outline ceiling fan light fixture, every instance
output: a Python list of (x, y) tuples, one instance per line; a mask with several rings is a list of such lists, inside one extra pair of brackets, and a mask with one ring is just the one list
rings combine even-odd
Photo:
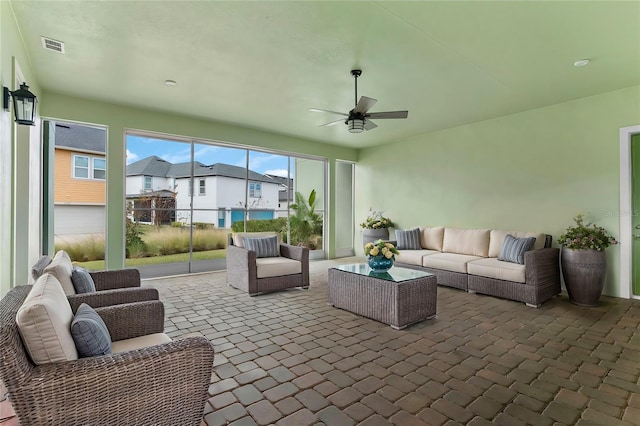
[(352, 119), (348, 119), (348, 131), (352, 133), (360, 133), (364, 131), (364, 126), (365, 122), (364, 119), (356, 118)]

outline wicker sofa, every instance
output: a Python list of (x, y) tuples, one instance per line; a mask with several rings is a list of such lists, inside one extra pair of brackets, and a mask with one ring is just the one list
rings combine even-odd
[[(8, 396), (21, 424), (26, 425), (181, 425), (200, 425), (213, 365), (214, 351), (209, 341), (202, 337), (191, 337), (174, 341), (162, 333), (164, 325), (164, 309), (161, 301), (150, 301), (99, 308), (95, 310), (106, 324), (114, 344), (112, 354), (92, 357), (52, 361), (47, 363), (35, 362), (33, 352), (28, 351), (16, 318), (30, 291), (38, 286), (38, 282), (33, 286), (19, 286), (12, 289), (0, 302), (0, 378), (8, 391)], [(58, 315), (70, 315), (69, 307), (63, 307), (65, 296), (61, 291), (51, 306), (63, 308)], [(56, 350), (45, 349), (39, 351), (48, 355)], [(51, 339), (42, 340), (42, 345), (51, 345)], [(65, 351), (76, 351), (67, 347)]]
[[(442, 227), (420, 227), (420, 249), (401, 249), (395, 263), (398, 266), (422, 270), (432, 273), (437, 277), (438, 284), (456, 288), (475, 293), (480, 293), (522, 302), (535, 308), (560, 293), (559, 249), (551, 247), (551, 236), (539, 233), (481, 229), (465, 229)], [(507, 233), (517, 238), (532, 237), (536, 238), (533, 248), (524, 254), (524, 265), (497, 260)]]

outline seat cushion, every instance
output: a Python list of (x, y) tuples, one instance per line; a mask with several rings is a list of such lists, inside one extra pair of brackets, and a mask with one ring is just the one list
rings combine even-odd
[(413, 229), (405, 230), (396, 230), (395, 232), (397, 243), (397, 250), (419, 250), (422, 248), (420, 242), (420, 231), (418, 227)]
[(426, 250), (422, 249), (420, 250), (402, 250), (399, 255), (396, 255), (396, 262), (414, 265), (421, 266), (423, 265), (423, 256), (433, 255), (436, 254), (440, 254), (440, 252), (435, 250)]
[(145, 348), (153, 346), (171, 342), (171, 338), (167, 335), (163, 333), (156, 333), (154, 334), (146, 335), (128, 339), (112, 342), (112, 353), (118, 353)]
[(443, 247), (443, 252), (448, 253), (454, 253), (473, 256), (488, 257), (490, 231), (485, 229), (467, 229), (445, 228), (444, 232)]
[(243, 243), (244, 241), (245, 248), (256, 253), (257, 258), (273, 257), (277, 257), (279, 255), (277, 238), (275, 235), (270, 237), (254, 238), (245, 237)]
[(82, 303), (77, 310), (75, 317), (71, 324), (71, 333), (80, 357), (88, 357), (111, 354), (112, 350), (112, 344), (110, 335), (106, 325), (102, 319), (93, 308), (85, 303)]
[(534, 237), (518, 238), (508, 234), (505, 238), (501, 249), (497, 259), (503, 261), (524, 265), (524, 253), (532, 248), (536, 240)]
[(455, 272), (467, 273), (467, 263), (474, 260), (482, 259), (482, 257), (468, 255), (449, 253), (440, 253), (422, 257), (423, 261), (422, 266)]
[(44, 269), (43, 273), (49, 273), (56, 277), (56, 278), (61, 285), (66, 295), (72, 295), (76, 294), (71, 278), (73, 267), (70, 258), (66, 252), (62, 250), (59, 250), (54, 257), (50, 264)]
[(302, 271), (302, 265), (300, 261), (295, 260), (283, 257), (270, 257), (268, 258), (260, 258), (256, 259), (257, 274), (257, 278), (273, 277), (287, 275), (300, 274)]
[(431, 250), (442, 251), (443, 247), (444, 227), (420, 227), (420, 239), (421, 247), (425, 249)]
[(496, 279), (521, 283), (525, 283), (525, 266), (519, 264), (501, 261), (500, 261), (495, 258), (486, 258), (472, 261), (467, 264), (468, 273), (471, 275), (481, 276)]
[(19, 309), (16, 316), (16, 323), (25, 346), (34, 363), (39, 365), (63, 361), (78, 360), (78, 353), (70, 329), (74, 316), (66, 296), (59, 282), (53, 275), (45, 273), (37, 281)]
[(532, 249), (535, 250), (544, 248), (546, 236), (544, 233), (524, 232), (517, 232), (498, 230), (490, 230), (490, 240), (488, 256), (486, 257), (497, 258), (499, 254), (505, 238), (507, 234), (509, 234), (517, 238), (535, 237), (536, 239), (535, 243)]

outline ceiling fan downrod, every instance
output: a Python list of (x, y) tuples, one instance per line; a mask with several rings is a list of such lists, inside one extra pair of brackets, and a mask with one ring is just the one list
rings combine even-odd
[(355, 92), (354, 109), (356, 105), (357, 106), (358, 101), (357, 90), (357, 81), (358, 77), (362, 75), (362, 70), (358, 69), (353, 69), (355, 70), (351, 70), (351, 74), (355, 79)]

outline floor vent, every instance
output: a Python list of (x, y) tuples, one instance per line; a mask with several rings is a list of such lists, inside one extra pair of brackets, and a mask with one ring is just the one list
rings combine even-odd
[(42, 45), (44, 49), (64, 54), (65, 53), (65, 49), (64, 44), (63, 42), (44, 37), (41, 37)]

